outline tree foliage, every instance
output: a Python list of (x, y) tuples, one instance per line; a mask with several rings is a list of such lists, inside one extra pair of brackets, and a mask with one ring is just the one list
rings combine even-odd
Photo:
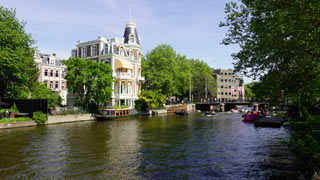
[(206, 88), (207, 86), (207, 97), (212, 97), (216, 96), (217, 85), (216, 82), (215, 78), (212, 76), (214, 72), (213, 73), (213, 69), (209, 67), (207, 63), (204, 62), (197, 59), (191, 59), (190, 61), (192, 68), (192, 87), (195, 101), (200, 101), (200, 99), (205, 98)]
[(85, 109), (87, 109), (88, 105), (91, 101), (94, 101), (96, 105), (101, 106), (109, 101), (112, 93), (112, 88), (111, 86), (113, 81), (112, 70), (109, 64), (101, 63), (97, 63), (91, 60), (86, 60), (79, 58), (71, 58), (68, 60), (64, 60), (63, 62), (67, 67), (67, 72), (65, 78), (67, 80), (68, 88), (80, 97), (80, 102)]
[(191, 91), (195, 96), (200, 98), (204, 98), (205, 90), (205, 83), (207, 80), (209, 95), (213, 96), (216, 89), (215, 84), (215, 80), (212, 76), (213, 72), (211, 68), (207, 64), (200, 60), (188, 59), (185, 56), (177, 54), (175, 50), (169, 45), (163, 45), (158, 46), (146, 54), (146, 55), (142, 60), (142, 74), (145, 78), (145, 81), (142, 87), (147, 90), (151, 90), (155, 91), (161, 89), (163, 94), (170, 96), (174, 96), (187, 97), (191, 86)]
[(291, 148), (299, 157), (311, 160), (312, 163), (306, 163), (308, 169), (312, 171), (320, 167), (320, 149), (313, 146), (318, 146), (320, 141), (318, 132), (320, 132), (319, 119), (315, 115), (320, 113), (320, 45), (319, 41), (320, 25), (320, 5), (319, 1), (313, 0), (294, 0), (290, 1), (284, 0), (269, 1), (261, 0), (241, 0), (239, 6), (236, 2), (227, 3), (225, 11), (227, 14), (226, 21), (221, 23), (220, 26), (229, 28), (227, 36), (223, 41), (224, 45), (233, 44), (238, 44), (242, 50), (232, 55), (236, 61), (234, 65), (236, 71), (242, 71), (249, 76), (260, 79), (259, 91), (270, 97), (274, 103), (280, 102), (286, 99), (290, 100), (293, 104), (291, 108), (294, 112), (294, 120), (291, 120), (292, 127), (296, 130), (291, 139)]
[(148, 108), (155, 109), (160, 108), (164, 107), (163, 106), (166, 102), (166, 96), (163, 94), (162, 94), (160, 90), (156, 91), (146, 90), (142, 90), (139, 95), (139, 99), (135, 101), (135, 109), (140, 110), (144, 110)]
[(57, 92), (53, 92), (51, 89), (47, 88), (47, 86), (43, 84), (41, 84), (37, 82), (37, 84), (36, 82), (32, 88), (31, 93), (31, 99), (47, 99), (48, 101), (48, 107), (53, 109), (57, 106), (60, 106), (62, 100), (60, 96)]
[(36, 67), (35, 67), (33, 55), (34, 55), (34, 51), (31, 46), (32, 46), (34, 42), (31, 38), (31, 34), (27, 34), (24, 29), (25, 23), (17, 19), (15, 10), (11, 10), (0, 6), (0, 97), (13, 98), (26, 98), (29, 91), (33, 84), (37, 80), (38, 74)]

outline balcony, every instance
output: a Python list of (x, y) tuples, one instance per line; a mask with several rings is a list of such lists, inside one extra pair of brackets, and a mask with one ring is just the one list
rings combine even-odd
[(119, 80), (123, 79), (127, 79), (132, 80), (135, 78), (133, 74), (132, 73), (122, 72), (117, 72), (116, 75), (115, 79), (121, 79)]
[(137, 79), (137, 81), (144, 81), (146, 79), (144, 77), (140, 76), (138, 76)]

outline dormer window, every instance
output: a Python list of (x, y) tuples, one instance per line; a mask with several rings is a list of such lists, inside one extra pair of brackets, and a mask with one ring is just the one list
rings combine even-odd
[(129, 38), (129, 43), (134, 43), (134, 35), (132, 33)]
[(105, 54), (108, 54), (109, 52), (109, 48), (107, 44), (105, 47)]
[(138, 52), (138, 59), (140, 62), (141, 58), (141, 52)]
[(130, 59), (132, 59), (133, 61), (134, 57), (134, 53), (132, 49), (130, 52)]
[(119, 51), (120, 55), (124, 55), (124, 50), (123, 46), (120, 46), (120, 53)]

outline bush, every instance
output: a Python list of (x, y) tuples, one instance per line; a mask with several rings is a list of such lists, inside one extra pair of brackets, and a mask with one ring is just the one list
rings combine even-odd
[(12, 123), (19, 122), (30, 121), (33, 119), (24, 117), (20, 117), (18, 118), (4, 118), (0, 120), (0, 123)]
[(19, 113), (19, 111), (15, 103), (9, 110), (9, 112), (14, 113)]
[(4, 113), (5, 111), (5, 109), (1, 108), (0, 111), (0, 113)]
[(315, 172), (319, 171), (320, 167), (320, 115), (312, 115), (307, 111), (305, 107), (300, 107), (300, 111), (298, 111), (297, 116), (293, 118), (289, 118), (290, 125), (294, 131), (293, 132), (290, 139), (289, 144), (290, 149), (294, 152), (298, 159), (301, 163), (300, 167), (302, 172), (304, 172), (304, 176), (308, 178), (312, 176)]
[(35, 122), (39, 125), (44, 125), (46, 120), (47, 120), (47, 115), (43, 113), (40, 111), (36, 112), (33, 113), (33, 118)]

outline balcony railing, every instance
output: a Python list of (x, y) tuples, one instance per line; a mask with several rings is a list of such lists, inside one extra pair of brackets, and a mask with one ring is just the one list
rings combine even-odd
[(132, 77), (133, 77), (133, 74), (132, 73), (122, 72), (117, 72), (116, 75), (119, 76)]

